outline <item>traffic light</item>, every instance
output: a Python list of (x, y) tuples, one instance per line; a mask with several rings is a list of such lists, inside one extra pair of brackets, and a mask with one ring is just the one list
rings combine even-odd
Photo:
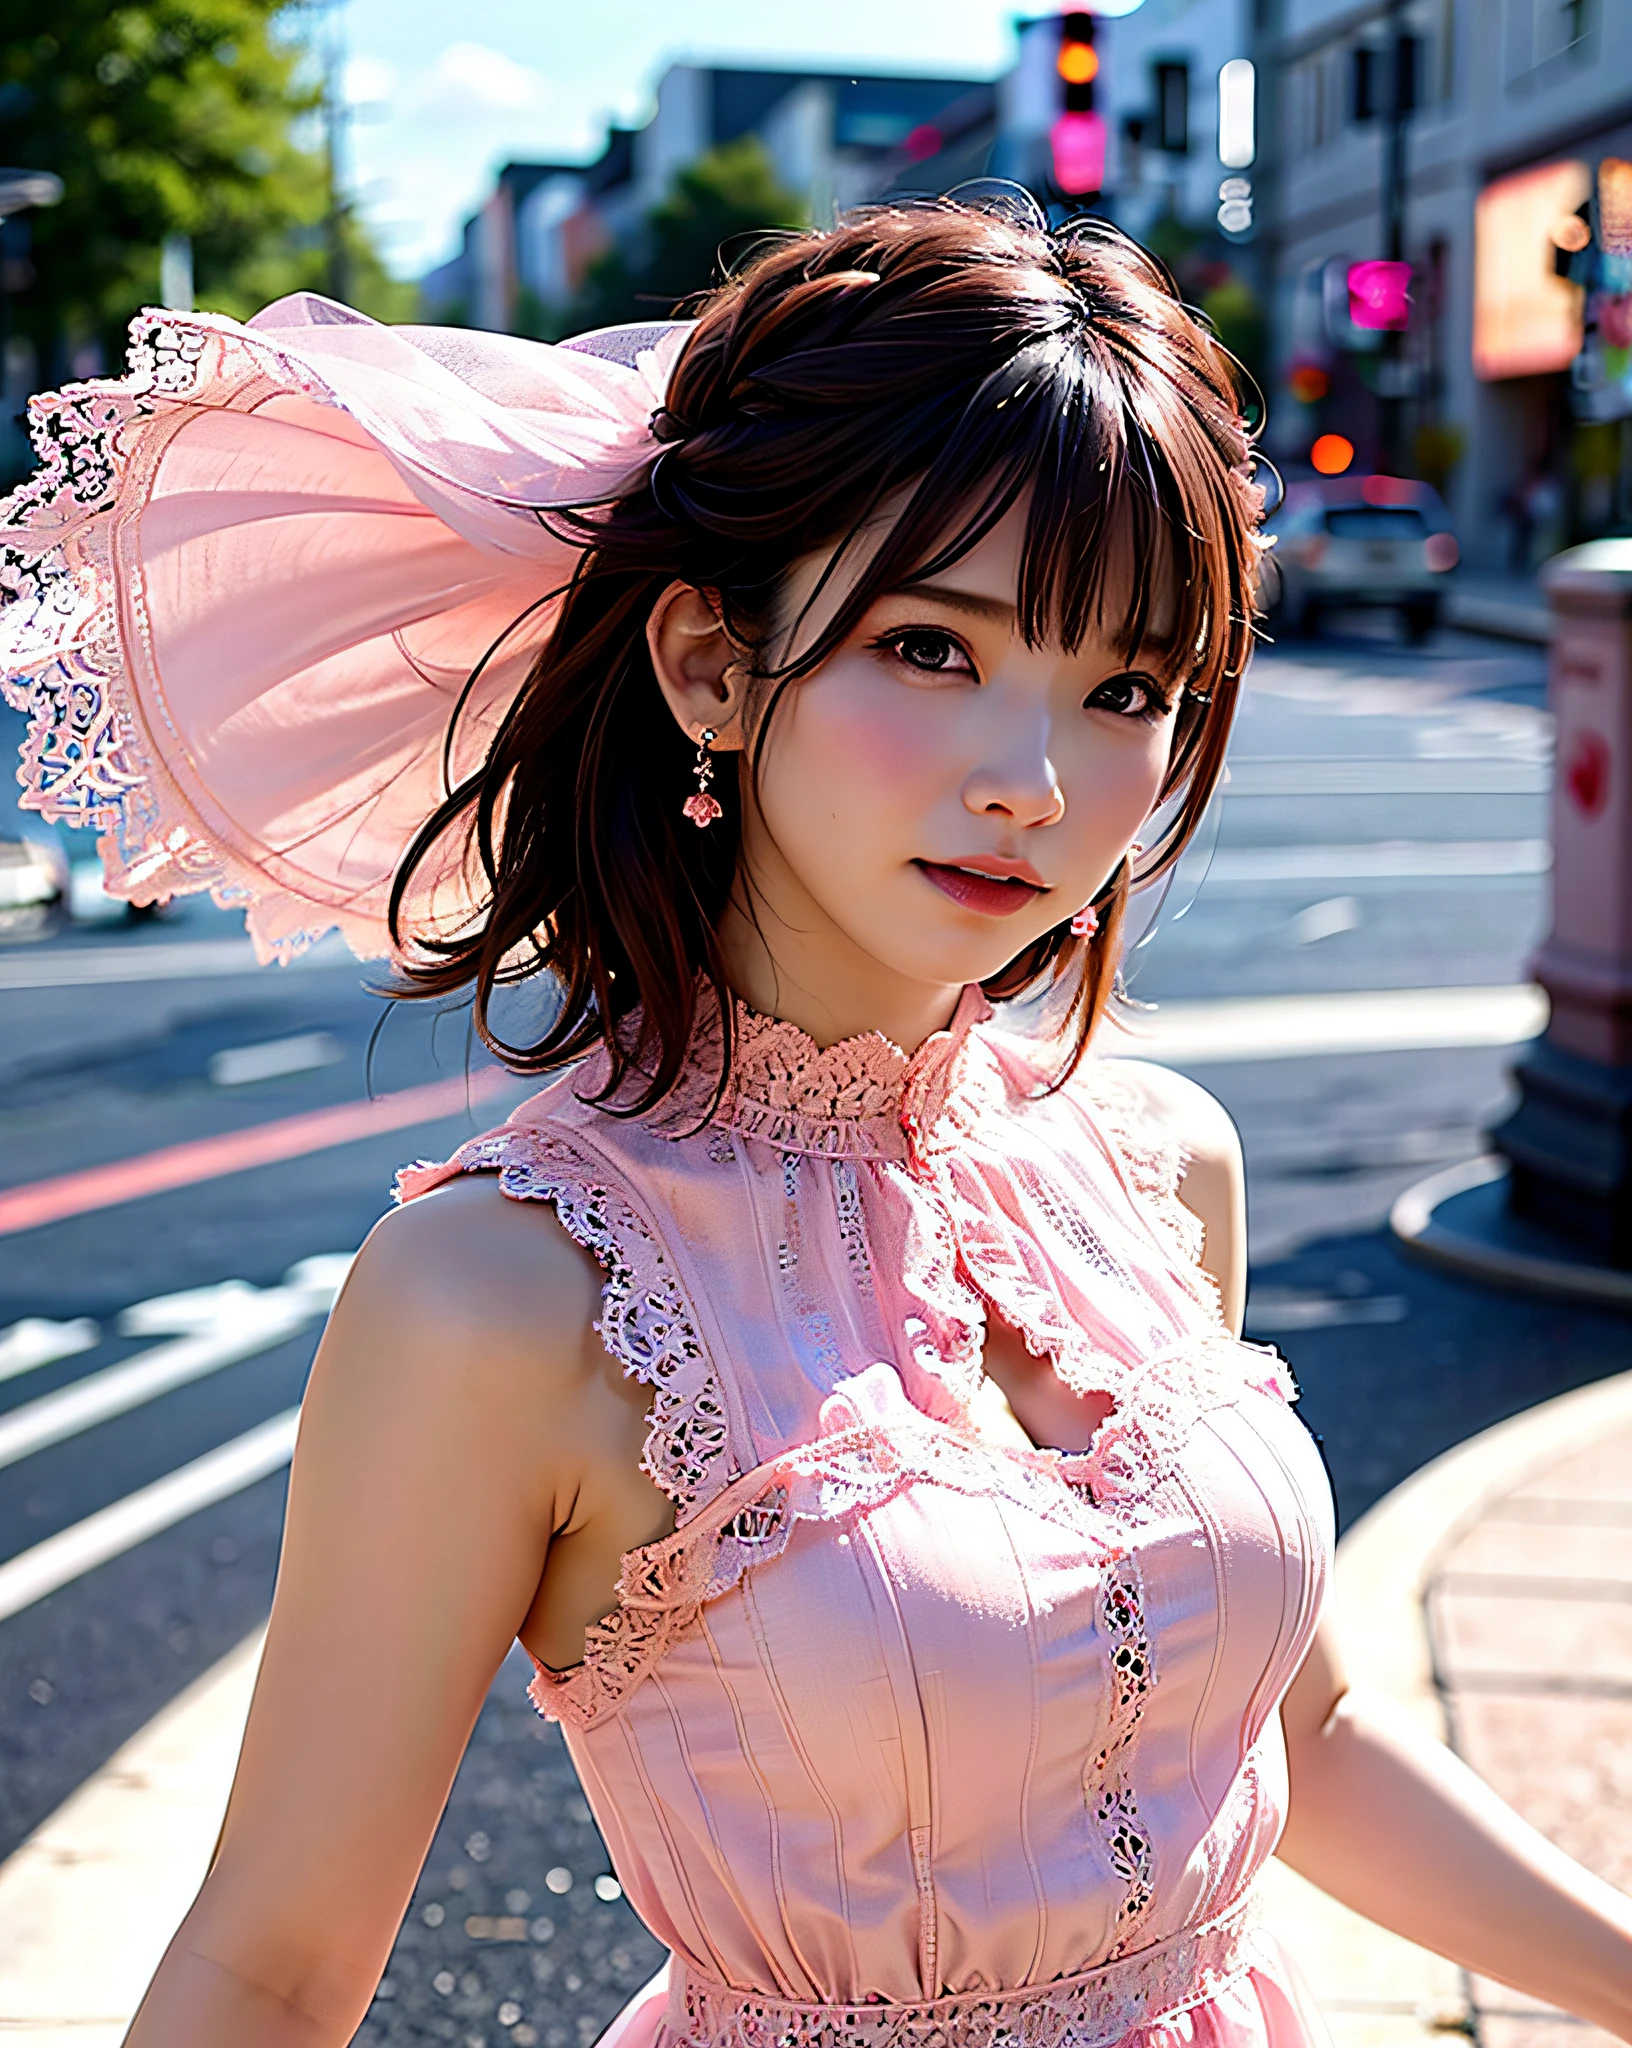
[(1056, 66), (1061, 85), (1060, 110), (1050, 131), (1055, 179), (1062, 191), (1077, 198), (1099, 193), (1104, 181), (1106, 134), (1104, 119), (1095, 109), (1095, 81), (1102, 65), (1096, 43), (1096, 21), (1087, 9), (1068, 9), (1060, 16), (1060, 40)]

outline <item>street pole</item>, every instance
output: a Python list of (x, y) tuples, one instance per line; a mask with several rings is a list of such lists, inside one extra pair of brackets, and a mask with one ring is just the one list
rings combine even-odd
[(1256, 69), (1258, 104), (1258, 156), (1255, 171), (1256, 244), (1253, 277), (1270, 339), (1263, 368), (1267, 386), (1261, 396), (1269, 408), (1275, 371), (1276, 294), (1282, 237), (1283, 174), (1282, 81), (1281, 47), (1285, 26), (1285, 0), (1253, 0), (1249, 13), (1251, 28), (1250, 46)]
[(326, 288), (328, 296), (343, 303), (349, 302), (349, 258), (346, 240), (347, 207), (344, 196), (344, 153), (346, 114), (344, 95), (344, 48), (339, 19), (342, 0), (328, 0), (324, 38), (322, 103), (325, 149), (326, 197), (325, 230), (326, 258)]
[(55, 206), (60, 202), (65, 187), (55, 173), (16, 168), (0, 169), (0, 481), (9, 481), (5, 474), (20, 421), (11, 413), (11, 296), (5, 273), (8, 258), (4, 234), (5, 225), (14, 216), (32, 208)]
[[(1404, 0), (1390, 0), (1386, 21), (1387, 126), (1384, 144), (1381, 208), (1386, 260), (1396, 263), (1405, 261), (1405, 222), (1408, 101), (1407, 56)], [(1384, 329), (1377, 375), (1380, 468), (1400, 476), (1407, 466), (1404, 438), (1406, 360), (1404, 354), (1405, 332), (1398, 326)], [(1409, 56), (1414, 67), (1414, 45)]]

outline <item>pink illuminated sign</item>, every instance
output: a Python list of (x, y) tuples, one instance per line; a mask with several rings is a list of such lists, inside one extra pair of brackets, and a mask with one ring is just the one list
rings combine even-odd
[(1064, 192), (1075, 195), (1097, 192), (1103, 188), (1106, 151), (1106, 126), (1099, 113), (1066, 111), (1056, 118), (1050, 133), (1055, 180)]
[(1407, 326), (1409, 317), (1411, 269), (1408, 263), (1383, 260), (1372, 260), (1351, 265), (1347, 274), (1350, 319), (1354, 326), (1367, 329), (1401, 329)]

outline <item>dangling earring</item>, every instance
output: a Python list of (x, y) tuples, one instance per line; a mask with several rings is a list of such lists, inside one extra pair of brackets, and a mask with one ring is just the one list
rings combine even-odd
[(1097, 911), (1091, 903), (1079, 911), (1072, 919), (1070, 925), (1071, 934), (1078, 938), (1091, 938), (1098, 932), (1099, 920)]
[(708, 789), (715, 769), (709, 747), (717, 736), (714, 729), (704, 728), (700, 734), (695, 772), (698, 788), (683, 804), (683, 814), (700, 828), (705, 828), (723, 815), (723, 807)]

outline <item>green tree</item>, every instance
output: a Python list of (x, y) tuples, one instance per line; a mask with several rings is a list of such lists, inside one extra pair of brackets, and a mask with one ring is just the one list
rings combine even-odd
[(724, 267), (757, 232), (803, 226), (809, 218), (806, 205), (780, 185), (762, 143), (751, 134), (713, 149), (676, 174), (662, 200), (648, 214), (632, 250), (610, 249), (589, 271), (562, 331), (577, 331), (623, 321), (666, 319), (682, 301), (719, 281)]
[[(5, 0), (0, 51), (0, 160), (55, 172), (66, 187), (61, 205), (29, 216), (31, 278), (12, 298), (13, 328), (35, 344), (41, 381), (58, 381), (81, 346), (96, 342), (110, 366), (122, 360), (124, 329), (135, 310), (158, 299), (161, 245), (173, 233), (192, 239), (196, 304), (243, 318), (286, 290), (324, 286), (327, 183), (317, 127), (318, 84), (301, 36), (307, 9), (275, 0)], [(346, 223), (351, 295), (368, 310), (404, 318), (413, 294), (387, 277), (356, 222)]]

